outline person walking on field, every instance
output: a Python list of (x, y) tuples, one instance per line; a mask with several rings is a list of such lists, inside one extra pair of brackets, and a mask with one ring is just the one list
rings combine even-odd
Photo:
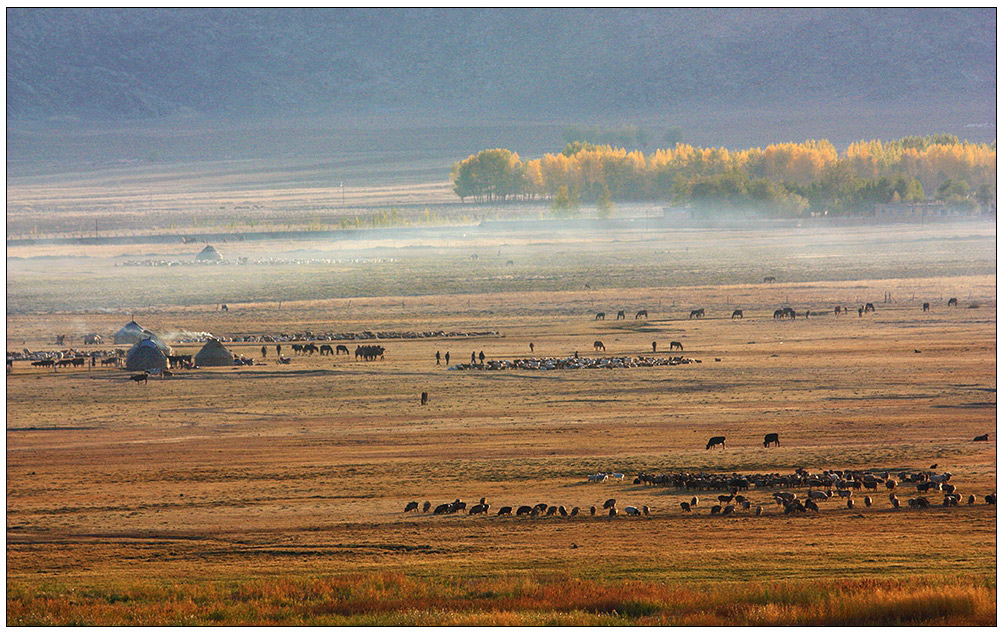
[(483, 351), (480, 351), (479, 354), (479, 362), (483, 364), (484, 364), (485, 356)]
[(473, 351), (472, 350), (471, 357), (471, 363), (474, 364), (476, 363), (476, 353)]
[(263, 358), (266, 358), (267, 356), (267, 349), (265, 345), (264, 344), (261, 348), (261, 353)]
[(449, 351), (445, 353), (445, 363), (448, 367), (449, 365), (450, 356)]
[(281, 344), (277, 344), (276, 347), (276, 352), (277, 356), (281, 356)]
[(531, 353), (533, 354), (534, 350), (534, 343), (532, 342), (531, 341), (529, 345)]
[(441, 355), (440, 351), (437, 351), (435, 355), (436, 361), (436, 365), (439, 366), (441, 362)]

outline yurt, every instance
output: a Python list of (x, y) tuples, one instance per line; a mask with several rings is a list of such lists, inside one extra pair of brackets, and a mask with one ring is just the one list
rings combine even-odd
[(144, 339), (133, 346), (127, 353), (125, 366), (127, 370), (138, 371), (156, 369), (166, 369), (168, 365), (167, 357), (152, 339)]
[(194, 363), (198, 366), (234, 366), (234, 355), (218, 340), (214, 339), (210, 339), (194, 357)]
[(196, 255), (196, 259), (200, 261), (219, 261), (223, 259), (217, 250), (212, 245), (207, 245), (201, 252)]
[(138, 343), (146, 339), (150, 339), (154, 342), (164, 355), (170, 355), (170, 347), (165, 343), (153, 332), (142, 327), (133, 320), (127, 324), (114, 335), (113, 340), (116, 345), (128, 345)]

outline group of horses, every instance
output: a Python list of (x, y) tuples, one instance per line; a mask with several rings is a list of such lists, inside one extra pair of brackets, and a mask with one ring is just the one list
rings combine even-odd
[[(635, 316), (636, 320), (643, 318), (648, 318), (648, 314), (647, 310), (643, 309), (638, 311)], [(626, 314), (624, 310), (619, 310), (616, 316), (616, 320), (626, 319)], [(606, 312), (598, 312), (595, 316), (595, 320), (605, 320), (606, 316)]]
[[(766, 448), (770, 446), (780, 447), (779, 433), (769, 433), (764, 435), (763, 446)], [(716, 436), (709, 439), (706, 446), (706, 451), (716, 446), (720, 446), (725, 449), (726, 436)]]
[(359, 345), (355, 351), (355, 357), (357, 360), (361, 358), (366, 361), (371, 361), (376, 359), (379, 357), (382, 361), (384, 358), (385, 348), (378, 345)]

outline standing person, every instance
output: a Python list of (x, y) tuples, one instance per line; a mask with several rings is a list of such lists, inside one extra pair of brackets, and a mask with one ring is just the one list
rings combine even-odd
[(281, 356), (281, 344), (278, 344), (277, 342), (276, 348), (276, 352), (277, 356)]
[(657, 349), (657, 342), (655, 341), (652, 342), (653, 353), (656, 353)]
[(436, 351), (435, 357), (436, 359), (436, 365), (439, 366), (441, 362), (441, 355), (440, 351)]
[(483, 351), (480, 351), (479, 354), (479, 362), (483, 364), (484, 364), (485, 356)]
[(266, 358), (267, 356), (267, 349), (265, 345), (264, 344), (261, 348), (261, 353), (263, 358)]
[(529, 345), (531, 353), (533, 354), (534, 350), (534, 344), (532, 341)]
[(449, 351), (445, 353), (445, 363), (448, 367), (449, 365), (450, 356)]

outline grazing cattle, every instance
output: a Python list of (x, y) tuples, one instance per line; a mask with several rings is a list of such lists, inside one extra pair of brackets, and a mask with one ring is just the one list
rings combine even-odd
[(603, 350), (606, 351), (606, 348), (603, 342), (599, 340), (596, 340), (593, 344), (595, 351)]
[(97, 334), (89, 334), (84, 336), (83, 341), (85, 345), (97, 345), (101, 344), (103, 340), (101, 336)]
[(642, 510), (643, 514), (648, 517), (650, 513), (650, 509), (647, 505), (643, 505)]
[(716, 505), (710, 508), (710, 515), (717, 515), (721, 513), (722, 508), (720, 505)]
[(863, 501), (866, 507), (871, 507), (872, 502), (872, 498), (871, 497), (867, 495), (868, 496), (864, 496)]
[(596, 506), (591, 506), (590, 509), (590, 515), (595, 517), (597, 510)]
[(619, 310), (616, 317), (616, 320), (626, 319), (626, 316), (624, 311), (623, 310)]
[(947, 306), (950, 307), (956, 306), (958, 305), (957, 298), (953, 297), (948, 300)]
[(471, 260), (476, 261), (478, 260), (478, 254), (471, 254), (470, 257)]
[(669, 348), (672, 352), (675, 348), (676, 349), (682, 352), (683, 351), (683, 347), (681, 342), (677, 341), (671, 341), (670, 344), (670, 348)]
[(976, 497), (973, 493), (968, 496), (967, 503), (968, 505), (972, 505), (976, 503)]
[(302, 344), (292, 344), (292, 348), (295, 354), (303, 354), (304, 350), (304, 348)]
[(616, 508), (613, 507), (609, 509), (609, 517), (615, 517), (619, 514)]
[(53, 367), (54, 371), (56, 368), (56, 361), (53, 359), (43, 359), (36, 361), (32, 362), (31, 365), (37, 367)]
[(758, 505), (760, 506), (757, 506), (755, 511), (755, 515), (759, 517), (761, 516), (763, 511), (762, 506)]
[(991, 505), (996, 505), (996, 494), (988, 494), (990, 495), (985, 495), (985, 500), (986, 504)]
[(568, 516), (568, 512), (564, 506), (559, 506), (558, 509), (559, 514), (564, 517)]
[(502, 515), (512, 515), (513, 510), (511, 506), (503, 506), (498, 510), (497, 515), (501, 516)]
[(764, 436), (763, 445), (766, 448), (773, 444), (776, 448), (780, 446), (779, 437), (778, 433), (769, 433)]
[(141, 373), (143, 374), (131, 375), (129, 379), (137, 383), (143, 382), (142, 383), (146, 384), (148, 380), (148, 373)]
[(741, 319), (743, 318), (743, 314), (742, 310), (738, 309), (736, 309), (732, 312), (731, 319), (737, 319), (737, 318)]
[(434, 509), (433, 514), (436, 515), (446, 514), (451, 512), (451, 505), (445, 503), (439, 505)]
[(596, 473), (598, 474), (588, 475), (588, 482), (607, 482), (608, 478), (607, 474), (601, 473)]
[(694, 319), (705, 317), (705, 312), (703, 308), (699, 308), (701, 309), (692, 310), (689, 315), (689, 319), (696, 318)]
[(873, 304), (871, 303), (866, 303), (864, 307), (864, 312), (867, 313), (871, 312), (875, 312), (875, 308)]
[(454, 513), (460, 510), (464, 510), (466, 507), (466, 503), (456, 498), (454, 502), (450, 503), (450, 513)]
[(691, 511), (691, 506), (688, 502), (684, 501), (685, 502), (680, 502), (680, 506), (682, 510), (682, 511), (690, 513)]
[(815, 512), (819, 512), (819, 508), (817, 504), (811, 499), (805, 501), (804, 505), (806, 509), (811, 510)]
[(335, 355), (337, 356), (340, 352), (344, 352), (347, 357), (350, 354), (348, 348), (344, 345), (340, 344), (335, 346)]
[(763, 278), (763, 283), (774, 283), (777, 279), (773, 276), (767, 276)]
[(314, 343), (310, 343), (303, 346), (303, 353), (307, 355), (312, 355), (316, 352), (318, 352), (318, 348)]
[(100, 363), (102, 366), (111, 365), (119, 365), (119, 357), (110, 357), (101, 360)]
[(483, 514), (487, 514), (488, 509), (489, 505), (485, 503), (481, 503), (474, 505), (469, 509), (468, 514), (470, 515)]
[(533, 508), (527, 505), (523, 505), (518, 508), (516, 512), (516, 516), (531, 514), (533, 510)]
[(418, 512), (418, 502), (414, 501), (412, 501), (407, 504), (403, 512), (408, 513), (406, 512), (413, 511)]
[(556, 514), (558, 509), (558, 507), (553, 505), (552, 506), (548, 506), (545, 512), (546, 517), (547, 516), (552, 516)]
[(928, 302), (924, 302), (922, 306), (923, 313), (924, 312), (928, 312), (930, 309), (930, 303)]
[(334, 355), (334, 351), (331, 345), (327, 344), (322, 344), (319, 348), (319, 352), (320, 356), (330, 356)]
[(595, 316), (595, 320), (604, 320), (605, 318), (605, 313), (603, 312), (597, 312)]
[(699, 504), (699, 499), (697, 496), (693, 496), (690, 502), (691, 507), (693, 508), (697, 508)]
[(421, 394), (420, 401), (423, 406), (427, 404), (428, 400), (428, 393), (426, 392), (422, 392)]
[(977, 436), (973, 439), (973, 442), (989, 441), (989, 435), (990, 434), (986, 433), (985, 434)]
[(632, 516), (640, 516), (641, 514), (640, 510), (636, 507), (632, 506), (626, 506), (624, 510), (627, 515)]
[(609, 499), (604, 502), (602, 507), (605, 509), (613, 508), (616, 504), (616, 500), (614, 498), (610, 498), (612, 499)]
[(648, 318), (648, 315), (647, 310), (644, 309), (637, 312), (635, 318), (637, 320), (643, 317)]
[(570, 516), (574, 517), (578, 516), (580, 512), (580, 508), (577, 506), (578, 507), (573, 507), (570, 512)]
[(715, 437), (711, 437), (707, 443), (706, 450), (713, 448), (714, 446), (721, 445), (724, 450), (725, 444), (726, 436), (717, 436)]
[(431, 502), (427, 501), (426, 500), (423, 504), (422, 512), (425, 513), (429, 512), (429, 510), (431, 506)]

